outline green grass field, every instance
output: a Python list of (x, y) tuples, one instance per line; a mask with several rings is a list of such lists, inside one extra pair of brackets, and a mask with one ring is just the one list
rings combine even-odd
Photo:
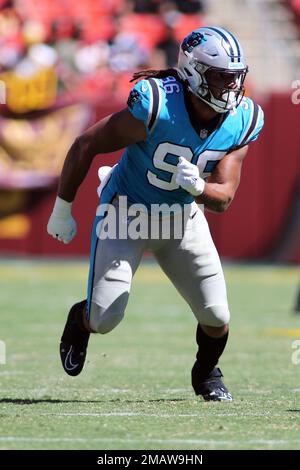
[(234, 397), (234, 403), (206, 403), (194, 395), (190, 383), (190, 372), (196, 350), (194, 337), (196, 322), (188, 307), (156, 265), (143, 264), (136, 275), (125, 319), (116, 330), (105, 336), (95, 335), (91, 339), (86, 367), (80, 376), (73, 378), (66, 376), (61, 367), (58, 355), (58, 344), (69, 306), (85, 296), (88, 263), (1, 261), (0, 266), (1, 290), (1, 322), (0, 339), (6, 343), (6, 364), (0, 364), (0, 449), (198, 449), (300, 449), (300, 366), (292, 363), (292, 342), (300, 336), (300, 316), (292, 313), (299, 276), (297, 268), (262, 266), (225, 266), (232, 317), (230, 341), (220, 364), (225, 377), (225, 382)]

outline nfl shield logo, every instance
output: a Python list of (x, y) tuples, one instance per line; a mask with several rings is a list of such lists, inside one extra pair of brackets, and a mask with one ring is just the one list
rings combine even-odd
[(207, 129), (201, 129), (200, 134), (200, 138), (202, 139), (206, 139), (208, 134), (208, 133)]

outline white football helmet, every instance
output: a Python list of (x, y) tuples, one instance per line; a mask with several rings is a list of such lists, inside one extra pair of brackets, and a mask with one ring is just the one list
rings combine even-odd
[[(220, 27), (202, 27), (191, 32), (183, 41), (180, 47), (178, 63), (178, 71), (181, 77), (186, 81), (191, 92), (219, 113), (224, 113), (238, 106), (243, 98), (244, 92), (244, 81), (248, 70), (241, 45), (232, 33)], [(218, 77), (214, 84), (213, 76)], [(225, 83), (222, 86), (222, 77)]]

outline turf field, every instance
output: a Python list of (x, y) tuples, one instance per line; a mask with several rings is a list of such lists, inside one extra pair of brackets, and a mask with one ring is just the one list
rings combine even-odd
[(190, 371), (196, 350), (194, 335), (196, 323), (188, 308), (155, 264), (143, 264), (136, 275), (126, 316), (122, 324), (110, 334), (92, 337), (86, 367), (80, 376), (72, 379), (64, 374), (58, 358), (58, 343), (69, 306), (85, 296), (87, 263), (0, 261), (1, 293), (0, 297), (1, 319), (0, 339), (6, 343), (6, 364), (0, 364), (0, 449), (287, 449), (300, 449), (300, 365), (292, 364), (292, 342), (300, 336), (300, 316), (292, 313), (299, 276), (297, 268), (262, 266), (225, 266), (232, 317), (232, 325), (229, 345), (221, 362), (226, 384), (234, 396), (234, 403), (207, 403), (194, 396), (190, 383)]

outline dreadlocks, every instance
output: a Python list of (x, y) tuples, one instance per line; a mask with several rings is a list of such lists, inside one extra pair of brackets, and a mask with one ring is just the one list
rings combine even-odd
[(169, 76), (172, 76), (178, 79), (180, 79), (179, 75), (176, 69), (172, 68), (168, 68), (170, 69), (162, 69), (158, 70), (152, 69), (148, 70), (144, 70), (134, 73), (132, 79), (129, 81), (132, 82), (138, 80), (142, 78), (148, 79), (149, 78), (165, 78)]

